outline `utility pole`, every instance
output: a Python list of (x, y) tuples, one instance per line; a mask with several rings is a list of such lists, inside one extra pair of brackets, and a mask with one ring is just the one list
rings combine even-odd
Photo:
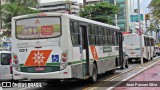
[(87, 5), (86, 4), (86, 0), (83, 0), (83, 6)]
[[(0, 32), (2, 28), (2, 18), (1, 18), (2, 17), (2, 14), (0, 13), (1, 15), (0, 15)], [(0, 5), (2, 5), (2, 3), (1, 0), (0, 0)], [(1, 11), (0, 11), (1, 12)]]
[[(136, 1), (138, 2), (138, 16), (139, 28), (139, 29), (143, 30), (141, 28), (141, 22), (140, 9), (140, 0)], [(143, 65), (143, 58), (142, 45), (142, 34), (140, 34), (140, 47), (141, 59), (141, 65)]]

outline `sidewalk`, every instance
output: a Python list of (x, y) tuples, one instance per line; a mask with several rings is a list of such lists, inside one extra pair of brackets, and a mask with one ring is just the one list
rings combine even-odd
[(119, 85), (112, 89), (113, 90), (160, 90), (160, 62), (157, 63), (146, 70), (142, 72), (134, 77)]

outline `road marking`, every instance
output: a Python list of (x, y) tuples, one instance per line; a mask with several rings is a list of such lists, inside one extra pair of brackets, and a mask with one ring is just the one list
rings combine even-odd
[[(144, 65), (138, 65), (134, 67), (135, 67), (120, 74), (117, 75), (115, 75), (107, 79), (105, 79), (104, 81), (110, 81), (110, 80), (120, 77), (120, 76), (124, 75), (126, 73), (141, 67), (144, 67), (145, 65), (151, 64), (152, 65), (151, 63), (155, 64), (155, 63), (159, 62), (160, 60), (158, 60), (159, 58), (157, 58), (156, 59), (145, 63)], [(89, 86), (90, 86), (81, 90), (92, 90), (97, 88), (97, 86), (103, 85), (106, 84), (105, 82), (98, 83), (94, 85)], [(158, 61), (156, 61), (157, 59)], [(156, 61), (156, 62), (155, 61)], [(137, 72), (138, 73), (138, 72)], [(108, 90), (108, 89), (107, 90)]]
[[(142, 72), (143, 72), (152, 66), (159, 62), (160, 60), (157, 61), (150, 65), (146, 67), (141, 67), (144, 68), (131, 76), (121, 81), (126, 81), (136, 76)], [(111, 90), (115, 88), (115, 86), (116, 86), (122, 83), (122, 82), (115, 84), (114, 86), (107, 89), (107, 90)]]

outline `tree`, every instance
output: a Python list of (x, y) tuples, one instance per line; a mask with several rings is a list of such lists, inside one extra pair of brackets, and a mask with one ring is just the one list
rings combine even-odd
[(2, 21), (5, 23), (3, 27), (4, 28), (11, 30), (11, 21), (12, 17), (20, 15), (23, 15), (33, 13), (37, 13), (38, 11), (30, 9), (30, 8), (19, 6), (15, 3), (11, 4), (8, 4), (4, 5), (3, 9), (2, 10)]
[(36, 7), (38, 2), (38, 0), (7, 0), (8, 2), (12, 4), (13, 3), (17, 3), (18, 6), (33, 7)]
[(94, 4), (90, 4), (86, 6), (83, 7), (80, 11), (80, 16), (86, 18), (101, 22), (109, 24), (114, 24), (113, 16), (116, 14), (117, 14), (118, 10), (119, 10), (117, 6), (111, 4), (106, 2), (99, 2), (101, 3)]
[(149, 28), (148, 27), (147, 32), (152, 32), (150, 33), (155, 32), (156, 34), (156, 41), (159, 42), (160, 40), (159, 35), (160, 29), (159, 25), (160, 23), (157, 19), (153, 19), (149, 21), (151, 22)]
[[(0, 11), (2, 21), (4, 22), (3, 28), (8, 30), (1, 35), (0, 34), (0, 38), (1, 36), (5, 36), (10, 34), (11, 26), (11, 21), (12, 17), (18, 16), (21, 15), (36, 13), (39, 11), (35, 10), (34, 10), (28, 7), (30, 6), (28, 5), (35, 6), (33, 5), (37, 6), (34, 4), (28, 4), (31, 3), (31, 0), (8, 0), (10, 1), (10, 3), (2, 5), (0, 7), (1, 11), (0, 9), (1, 13)], [(35, 1), (37, 0), (32, 0), (35, 4), (36, 3)], [(24, 2), (25, 2), (27, 3), (23, 5)]]
[(152, 0), (149, 5), (149, 7), (151, 11), (151, 12), (155, 19), (156, 18), (158, 20), (160, 20), (160, 16), (159, 11), (160, 13), (160, 6), (159, 8), (160, 4), (160, 0)]
[[(160, 21), (160, 16), (159, 11), (160, 13), (160, 6), (159, 8), (160, 4), (160, 0), (152, 0), (149, 5), (148, 8), (150, 8), (151, 14), (152, 14), (152, 18), (151, 22), (152, 24), (149, 28), (150, 31), (151, 29), (155, 31), (156, 33), (156, 37), (159, 43), (159, 40), (160, 42), (158, 35), (160, 31), (160, 25), (159, 27)], [(154, 30), (153, 28), (154, 26)]]

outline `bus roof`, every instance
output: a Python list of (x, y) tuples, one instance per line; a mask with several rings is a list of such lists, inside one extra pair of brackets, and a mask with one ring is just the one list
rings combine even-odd
[(119, 30), (120, 28), (116, 26), (111, 25), (104, 23), (92, 20), (84, 18), (77, 16), (73, 15), (69, 15), (69, 18), (77, 20), (84, 22), (89, 22), (93, 24), (96, 24), (108, 27), (113, 28)]
[(17, 19), (26, 18), (30, 18), (40, 16), (65, 16), (71, 19), (79, 20), (80, 21), (85, 22), (89, 22), (93, 24), (96, 24), (108, 27), (113, 28), (119, 30), (120, 28), (116, 26), (111, 25), (104, 23), (103, 23), (96, 21), (88, 19), (73, 15), (61, 13), (54, 13), (48, 12), (46, 13), (42, 13), (30, 14), (18, 16), (12, 18), (12, 20), (15, 19), (16, 20)]

